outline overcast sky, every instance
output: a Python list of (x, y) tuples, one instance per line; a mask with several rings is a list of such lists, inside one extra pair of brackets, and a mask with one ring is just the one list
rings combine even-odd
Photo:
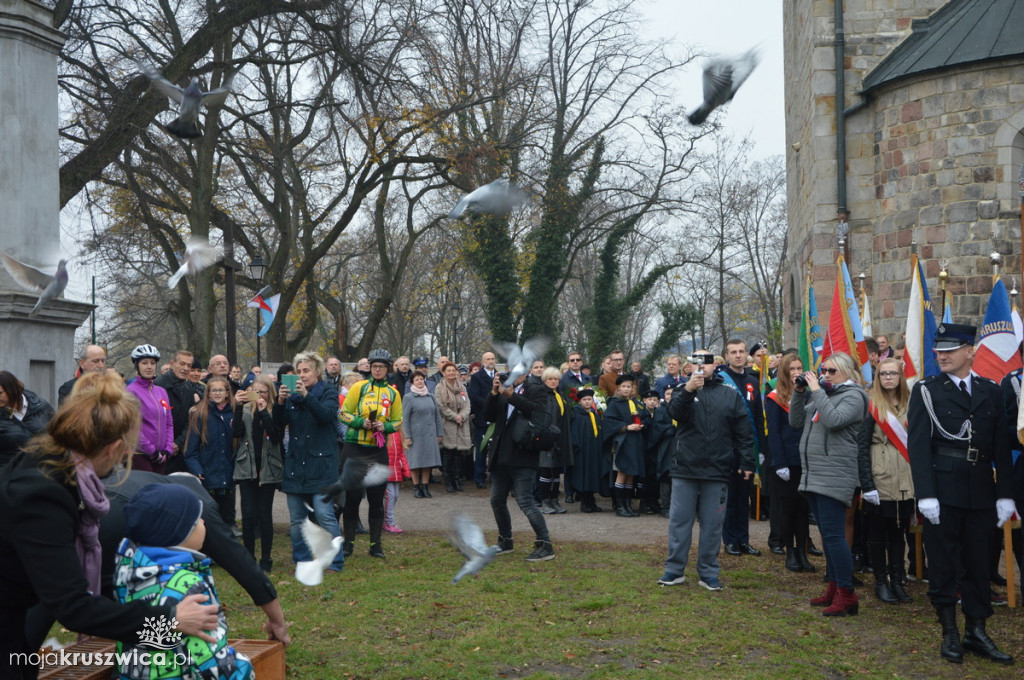
[[(754, 46), (760, 46), (761, 62), (728, 106), (721, 121), (726, 130), (739, 139), (748, 134), (756, 145), (754, 152), (757, 157), (785, 154), (782, 5), (775, 0), (641, 0), (636, 7), (650, 18), (651, 35), (671, 40), (682, 52), (687, 46), (702, 53), (728, 55), (739, 54)], [(702, 101), (701, 70), (705, 59), (700, 57), (694, 65), (683, 72), (678, 84), (682, 103), (690, 111)]]

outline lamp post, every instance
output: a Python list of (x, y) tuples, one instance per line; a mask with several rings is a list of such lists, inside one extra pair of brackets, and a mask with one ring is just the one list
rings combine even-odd
[[(250, 276), (257, 284), (262, 284), (267, 268), (262, 257), (257, 254), (248, 265)], [(261, 341), (259, 333), (260, 329), (261, 311), (257, 306), (256, 311), (256, 361), (257, 365), (261, 365)]]
[(458, 328), (459, 318), (461, 311), (460, 301), (456, 300), (452, 302), (450, 307), (453, 317), (452, 330), (453, 334), (452, 339), (451, 361), (457, 364), (457, 350)]

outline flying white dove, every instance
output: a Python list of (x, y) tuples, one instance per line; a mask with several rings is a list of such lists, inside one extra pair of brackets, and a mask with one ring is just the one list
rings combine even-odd
[(360, 490), (367, 487), (378, 486), (387, 482), (391, 472), (389, 466), (377, 463), (372, 463), (354, 458), (350, 458), (345, 460), (341, 474), (337, 482), (325, 488), (322, 493), (332, 499), (336, 505), (343, 506), (342, 493), (351, 490)]
[(202, 135), (198, 122), (200, 106), (209, 107), (223, 104), (230, 93), (235, 72), (228, 72), (221, 87), (204, 93), (199, 87), (199, 77), (193, 77), (189, 85), (184, 89), (170, 82), (157, 71), (136, 61), (137, 66), (151, 81), (157, 90), (179, 105), (177, 118), (162, 127), (170, 134), (183, 138), (196, 138)]
[(315, 586), (321, 584), (323, 577), (323, 573), (332, 563), (335, 557), (342, 547), (343, 540), (341, 536), (333, 537), (325, 530), (306, 517), (302, 526), (303, 539), (313, 554), (313, 559), (309, 561), (301, 561), (296, 564), (295, 573), (296, 580), (307, 586)]
[(467, 210), (479, 213), (487, 213), (499, 215), (506, 215), (516, 207), (527, 201), (527, 195), (523, 190), (512, 184), (506, 179), (499, 179), (474, 190), (460, 199), (447, 217), (457, 219)]
[(21, 262), (4, 252), (0, 252), (4, 267), (15, 282), (30, 292), (36, 293), (40, 295), (30, 315), (35, 315), (43, 305), (62, 295), (68, 283), (67, 260), (61, 259), (54, 274), (49, 274), (41, 270)]
[(500, 551), (497, 546), (487, 547), (482, 529), (468, 518), (465, 514), (459, 513), (453, 516), (450, 537), (452, 543), (466, 558), (466, 562), (452, 580), (452, 584), (456, 584), (466, 575), (478, 573), (488, 565)]
[(758, 50), (754, 48), (737, 57), (713, 59), (705, 65), (703, 72), (703, 103), (687, 117), (692, 125), (701, 125), (714, 109), (732, 100), (737, 91), (759, 62)]
[(541, 358), (550, 345), (550, 339), (542, 336), (527, 340), (521, 348), (513, 343), (492, 343), (493, 349), (505, 359), (510, 373), (504, 384), (505, 387), (511, 387), (517, 378), (529, 372), (534, 361)]
[(222, 256), (219, 250), (201, 238), (193, 237), (188, 241), (184, 257), (180, 267), (168, 281), (168, 287), (173, 290), (182, 277), (186, 275), (193, 277), (203, 270), (217, 262)]

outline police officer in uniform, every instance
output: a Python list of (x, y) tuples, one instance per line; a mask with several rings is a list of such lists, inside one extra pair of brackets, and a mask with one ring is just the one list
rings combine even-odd
[[(1000, 386), (972, 372), (976, 328), (967, 325), (943, 324), (935, 337), (935, 350), (941, 374), (915, 383), (909, 405), (908, 449), (919, 510), (925, 518), (924, 539), (929, 561), (929, 598), (936, 609), (943, 633), (941, 656), (949, 662), (962, 663), (964, 650), (1002, 664), (1013, 664), (1013, 657), (1000, 651), (986, 633), (985, 621), (992, 613), (989, 579), (989, 556), (992, 527), (1007, 521), (1015, 510), (1012, 495), (1010, 446)], [(957, 626), (956, 609), (958, 588), (966, 621), (962, 643)]]

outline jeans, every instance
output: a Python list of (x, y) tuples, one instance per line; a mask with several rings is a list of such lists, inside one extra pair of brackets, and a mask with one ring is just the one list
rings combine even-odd
[(250, 554), (255, 557), (255, 542), (258, 527), (261, 541), (261, 557), (265, 560), (270, 560), (273, 541), (273, 502), (278, 485), (272, 484), (262, 485), (256, 480), (244, 480), (238, 482), (241, 504), (243, 543)]
[(500, 537), (512, 538), (511, 518), (507, 506), (507, 498), (511, 491), (520, 509), (529, 521), (538, 541), (550, 541), (545, 519), (538, 507), (533, 494), (537, 471), (536, 468), (498, 467), (491, 470), (491, 492), (490, 501)]
[(668, 554), (665, 565), (665, 572), (678, 576), (684, 575), (692, 542), (693, 521), (699, 517), (700, 525), (697, 570), (699, 579), (718, 578), (720, 571), (718, 559), (722, 536), (729, 484), (719, 481), (672, 478), (671, 500), (669, 521)]
[(840, 588), (853, 588), (853, 568), (851, 550), (846, 540), (845, 526), (846, 518), (846, 504), (833, 498), (812, 492), (806, 494), (810, 509), (816, 516), (821, 537), (822, 547), (826, 560), (826, 581), (835, 581)]
[[(306, 503), (313, 507), (316, 523), (333, 537), (341, 536), (341, 531), (334, 513), (333, 504), (329, 498), (322, 494), (296, 494), (288, 493), (287, 502), (290, 518), (290, 537), (292, 544), (292, 558), (294, 562), (307, 561), (312, 560), (312, 555), (302, 536), (302, 525), (307, 516)], [(329, 568), (338, 571), (342, 570), (344, 563), (344, 551), (340, 550)]]

